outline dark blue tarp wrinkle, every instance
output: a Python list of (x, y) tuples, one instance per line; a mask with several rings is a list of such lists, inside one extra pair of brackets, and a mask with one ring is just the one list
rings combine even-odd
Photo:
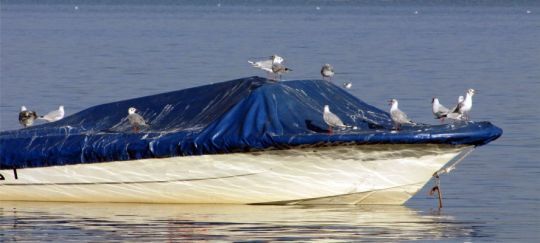
[[(461, 122), (452, 124), (405, 126), (400, 132), (392, 131), (392, 124), (388, 113), (366, 103), (330, 82), (319, 80), (304, 80), (277, 82), (259, 77), (251, 77), (95, 106), (56, 122), (13, 131), (0, 132), (0, 168), (20, 168), (141, 159), (225, 153), (270, 149), (283, 149), (295, 146), (348, 143), (365, 144), (404, 144), (427, 143), (462, 145), (483, 145), (497, 138), (502, 134), (502, 130), (488, 122)], [(332, 112), (338, 115), (349, 128), (329, 134), (329, 129), (322, 119), (322, 107), (328, 104)], [(126, 118), (128, 107), (135, 107), (150, 125), (134, 133)]]

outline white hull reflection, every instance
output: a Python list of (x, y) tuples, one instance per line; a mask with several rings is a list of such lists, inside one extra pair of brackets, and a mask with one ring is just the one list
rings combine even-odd
[(433, 174), (454, 158), (472, 147), (443, 145), (348, 145), (241, 153), (135, 160), (22, 169), (17, 170), (17, 180), (13, 170), (0, 170), (6, 180), (0, 181), (0, 200), (33, 201), (112, 202), (173, 203), (222, 203), (245, 204), (403, 204), (427, 183)]
[(402, 206), (356, 205), (303, 205), (281, 206), (268, 205), (260, 206), (243, 205), (187, 204), (144, 204), (104, 203), (28, 202), (0, 202), (0, 224), (4, 238), (25, 242), (38, 242), (42, 241), (63, 242), (71, 240), (97, 242), (110, 241), (133, 242), (216, 242), (260, 241), (264, 242), (285, 241), (333, 241), (348, 242), (355, 241), (370, 242), (377, 241), (390, 242), (416, 240), (444, 240), (467, 239), (483, 233), (477, 222), (470, 223), (456, 220), (451, 216), (421, 212)]

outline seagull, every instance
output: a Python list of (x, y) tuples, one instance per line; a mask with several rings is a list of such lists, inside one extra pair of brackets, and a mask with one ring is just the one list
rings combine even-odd
[(323, 119), (325, 122), (329, 127), (329, 132), (332, 133), (333, 133), (333, 127), (344, 128), (348, 127), (345, 125), (344, 124), (338, 116), (331, 112), (328, 105), (326, 105), (324, 106), (323, 115)]
[(272, 65), (272, 72), (277, 76), (273, 79), (276, 80), (281, 80), (281, 75), (290, 71), (292, 71), (293, 70), (286, 67), (286, 66), (280, 63), (276, 63)]
[(32, 125), (33, 123), (38, 117), (35, 111), (28, 111), (26, 107), (25, 106), (21, 106), (21, 110), (19, 114), (19, 122), (23, 127), (27, 127)]
[(352, 82), (344, 82), (343, 85), (343, 87), (347, 89), (351, 89), (352, 85)]
[(389, 104), (391, 105), (390, 114), (396, 130), (400, 130), (402, 124), (414, 124), (407, 116), (405, 113), (398, 108), (398, 103), (397, 99), (391, 99)]
[(447, 118), (455, 120), (459, 120), (463, 119), (463, 115), (458, 112), (456, 112), (456, 110), (460, 104), (464, 101), (464, 97), (463, 96), (459, 96), (458, 99), (458, 103), (451, 109), (448, 110), (450, 111), (446, 114), (442, 115), (444, 120), (444, 118)]
[(127, 117), (129, 122), (133, 128), (134, 131), (137, 132), (141, 126), (148, 126), (142, 116), (136, 113), (137, 109), (133, 107), (130, 107), (128, 110), (128, 115)]
[(43, 116), (39, 116), (38, 120), (39, 119), (45, 120), (49, 122), (54, 122), (60, 120), (64, 117), (65, 113), (64, 110), (64, 106), (59, 106), (59, 109), (57, 110), (52, 111), (47, 114)]
[(471, 88), (472, 89), (468, 89), (465, 97), (463, 101), (459, 103), (458, 104), (456, 108), (451, 112), (455, 113), (458, 113), (462, 115), (466, 120), (469, 120), (469, 113), (472, 108), (472, 98), (473, 96), (477, 91)]
[(455, 112), (451, 112), (449, 113), (444, 115), (445, 118), (448, 118), (454, 120), (461, 120), (463, 119), (463, 115), (459, 113)]
[(459, 96), (458, 98), (458, 102), (451, 110), (450, 108), (450, 112), (454, 112), (456, 110), (460, 103), (462, 103), (464, 99), (464, 96)]
[(252, 67), (261, 69), (267, 72), (268, 73), (273, 73), (272, 68), (273, 65), (276, 64), (281, 64), (284, 60), (284, 58), (280, 56), (276, 55), (272, 55), (268, 59), (257, 61), (256, 62), (248, 60), (248, 64), (249, 62), (252, 66)]
[(432, 100), (432, 112), (436, 119), (441, 119), (441, 122), (444, 121), (445, 115), (447, 115), (449, 113), (449, 109), (444, 106), (440, 104), (438, 98), (434, 97)]
[(320, 72), (324, 80), (331, 80), (335, 73), (332, 66), (329, 64), (324, 64), (322, 67)]

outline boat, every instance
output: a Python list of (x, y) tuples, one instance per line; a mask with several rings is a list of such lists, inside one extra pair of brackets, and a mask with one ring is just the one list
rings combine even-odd
[[(260, 77), (249, 77), (202, 86), (94, 106), (69, 116), (59, 121), (17, 130), (0, 132), (0, 200), (13, 201), (127, 202), (150, 203), (219, 203), (242, 204), (403, 204), (424, 186), (437, 173), (460, 162), (475, 148), (489, 143), (502, 135), (502, 130), (491, 123), (466, 121), (439, 125), (416, 124), (403, 126), (399, 131), (394, 130), (388, 113), (366, 103), (333, 83), (322, 80), (299, 80), (279, 82)], [(323, 120), (323, 108), (326, 104), (348, 127), (331, 131)], [(148, 124), (135, 131), (126, 118), (129, 107), (135, 107)]]

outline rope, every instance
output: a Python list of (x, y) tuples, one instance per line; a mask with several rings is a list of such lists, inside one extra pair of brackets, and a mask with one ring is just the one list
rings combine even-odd
[(440, 175), (445, 174), (443, 173), (448, 173), (454, 169), (461, 162), (473, 151), (474, 151), (475, 147), (470, 147), (467, 151), (461, 152), (458, 156), (459, 158), (453, 163), (449, 166), (442, 168), (433, 174), (433, 176), (435, 179), (435, 184), (429, 192), (429, 195), (432, 196), (434, 195), (435, 191), (437, 191), (438, 197), (438, 206), (440, 210), (443, 206), (442, 199), (442, 195), (440, 183)]
[(441, 175), (445, 173), (448, 173), (455, 169), (456, 166), (460, 163), (472, 152), (473, 152), (476, 147), (476, 146), (469, 148), (467, 151), (463, 152), (459, 155), (458, 154), (459, 158), (456, 161), (449, 166), (442, 168), (433, 174), (434, 177)]

